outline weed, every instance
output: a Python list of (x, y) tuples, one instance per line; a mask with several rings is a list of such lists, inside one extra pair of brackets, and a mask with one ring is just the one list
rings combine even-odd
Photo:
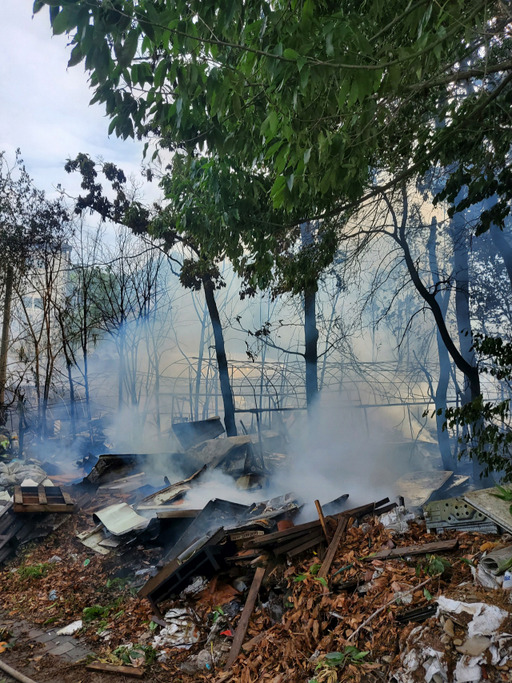
[(335, 683), (338, 679), (336, 670), (338, 667), (341, 669), (348, 664), (361, 664), (370, 652), (366, 651), (360, 651), (356, 646), (345, 646), (342, 652), (334, 652), (325, 654), (315, 668), (315, 677), (307, 683)]
[(41, 563), (34, 565), (24, 565), (18, 568), (18, 573), (21, 579), (39, 579), (46, 576), (51, 565), (47, 563)]

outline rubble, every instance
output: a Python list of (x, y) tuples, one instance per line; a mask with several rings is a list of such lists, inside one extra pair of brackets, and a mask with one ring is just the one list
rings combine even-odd
[[(512, 555), (509, 537), (499, 534), (506, 526), (493, 510), (476, 511), (471, 500), (482, 499), (482, 491), (424, 504), (426, 522), (406, 505), (385, 498), (349, 508), (347, 492), (323, 505), (313, 499), (307, 507), (292, 493), (247, 504), (212, 497), (201, 507), (191, 507), (188, 496), (208, 488), (209, 474), (215, 466), (232, 473), (233, 483), (256, 467), (249, 438), (204, 440), (196, 446), (185, 477), (161, 486), (178, 456), (103, 454), (76, 488), (52, 487), (75, 501), (68, 515), (44, 508), (52, 503), (53, 490), (37, 485), (21, 491), (0, 508), (0, 553), (3, 609), (65, 635), (73, 633), (95, 651), (97, 661), (81, 667), (74, 680), (93, 681), (94, 672), (114, 673), (152, 680), (210, 681), (217, 683), (336, 681), (450, 681), (507, 680), (512, 667), (512, 604), (499, 582)], [(26, 540), (47, 534), (47, 543), (26, 547)], [(450, 473), (440, 473), (441, 494), (450, 482)], [(422, 480), (413, 497), (416, 502), (425, 497)], [(492, 587), (478, 585), (485, 573)], [(490, 490), (484, 499), (496, 502)], [(431, 532), (441, 529), (442, 538)]]

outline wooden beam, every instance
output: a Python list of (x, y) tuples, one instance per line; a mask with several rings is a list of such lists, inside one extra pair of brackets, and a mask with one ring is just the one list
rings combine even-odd
[(330, 535), (327, 529), (326, 523), (321, 504), (318, 499), (314, 501), (316, 507), (319, 519), (326, 540), (328, 544), (330, 540)]
[(311, 538), (303, 543), (287, 551), (287, 557), (291, 558), (314, 547), (324, 543), (325, 541), (323, 534), (318, 534), (315, 538)]
[(38, 489), (38, 501), (40, 505), (46, 505), (48, 501), (46, 496), (45, 487), (39, 484)]
[(246, 602), (236, 629), (235, 634), (229, 654), (224, 668), (227, 669), (231, 668), (240, 652), (242, 645), (256, 601), (259, 590), (265, 574), (265, 567), (257, 567)]
[(329, 546), (325, 557), (321, 567), (318, 573), (318, 577), (324, 578), (328, 575), (331, 565), (340, 543), (341, 539), (347, 528), (350, 519), (344, 515), (339, 518), (338, 524), (332, 540)]
[(85, 668), (88, 670), (93, 671), (103, 672), (117, 674), (139, 678), (143, 678), (145, 674), (144, 668), (139, 667), (135, 667), (120, 665), (115, 665), (97, 662), (87, 664)]
[(363, 558), (364, 560), (369, 561), (376, 559), (391, 559), (401, 557), (431, 553), (451, 551), (456, 549), (458, 545), (458, 539), (449, 539), (444, 541), (440, 541), (419, 545), (414, 545), (389, 549), (384, 549), (371, 556)]

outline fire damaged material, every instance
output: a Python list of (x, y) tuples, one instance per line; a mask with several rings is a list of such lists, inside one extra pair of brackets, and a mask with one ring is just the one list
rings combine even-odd
[(172, 429), (184, 450), (192, 448), (207, 440), (214, 439), (225, 432), (219, 416), (215, 416), (205, 420), (186, 422), (173, 423)]
[(206, 471), (206, 464), (188, 478), (164, 488), (142, 499), (136, 506), (137, 510), (158, 511), (162, 511), (163, 507), (182, 498), (192, 487), (191, 482), (197, 482), (197, 479)]
[(144, 530), (149, 525), (150, 520), (137, 514), (132, 507), (125, 503), (116, 503), (94, 513), (93, 520), (104, 525), (107, 530), (112, 534), (116, 536), (123, 536), (131, 532)]
[(481, 533), (497, 533), (498, 530), (496, 524), (461, 497), (456, 497), (435, 501), (425, 504), (423, 509), (428, 530), (441, 530), (445, 529), (456, 528), (462, 531), (477, 531)]
[(97, 486), (112, 482), (124, 477), (142, 472), (149, 467), (154, 474), (161, 473), (164, 477), (168, 472), (170, 464), (175, 463), (178, 469), (188, 469), (191, 475), (194, 469), (190, 470), (184, 460), (183, 454), (177, 453), (144, 453), (133, 454), (106, 453), (99, 455), (96, 463), (89, 473), (82, 481), (82, 485), (92, 485)]
[(396, 481), (395, 486), (396, 493), (404, 498), (405, 504), (408, 508), (415, 507), (420, 507), (427, 503), (432, 496), (449, 484), (453, 477), (453, 471), (435, 471), (421, 472), (415, 471), (406, 474)]
[(210, 578), (220, 571), (225, 568), (224, 557), (233, 550), (234, 545), (226, 542), (228, 534), (220, 527), (217, 531), (207, 534), (202, 538), (198, 539), (191, 550), (191, 554), (186, 557), (177, 557), (172, 560), (147, 582), (139, 592), (139, 596), (148, 598), (156, 614), (162, 617), (158, 604), (173, 595), (178, 595), (199, 574)]
[(70, 513), (74, 511), (74, 503), (70, 495), (59, 487), (38, 485), (40, 486), (16, 486), (14, 489), (14, 503), (13, 510), (17, 513), (45, 512), (64, 513)]
[(512, 517), (510, 514), (510, 501), (503, 500), (497, 496), (497, 490), (494, 488), (488, 488), (465, 493), (462, 498), (473, 507), (493, 521), (500, 527), (512, 534)]
[(211, 439), (204, 442), (198, 446), (187, 451), (187, 460), (196, 470), (206, 464), (212, 469), (219, 467), (224, 471), (244, 473), (245, 460), (252, 446), (251, 437), (247, 435), (225, 437), (221, 439)]

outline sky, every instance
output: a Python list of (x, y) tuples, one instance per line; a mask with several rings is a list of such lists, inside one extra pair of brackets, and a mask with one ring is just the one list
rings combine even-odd
[(32, 17), (32, 0), (2, 0), (2, 20), (0, 24), (0, 75), (1, 93), (0, 116), (0, 151), (5, 151), (9, 159), (14, 159), (15, 150), (19, 147), (29, 173), (34, 179), (37, 187), (52, 194), (59, 183), (73, 195), (78, 192), (78, 177), (68, 176), (64, 170), (65, 161), (81, 152), (89, 153), (94, 159), (100, 157), (118, 164), (129, 174), (138, 177), (142, 150), (142, 143), (118, 140), (115, 136), (107, 136), (108, 122), (101, 106), (88, 104), (92, 96), (82, 65), (67, 70), (69, 51), (66, 47), (68, 40), (67, 36), (52, 36), (47, 7)]

